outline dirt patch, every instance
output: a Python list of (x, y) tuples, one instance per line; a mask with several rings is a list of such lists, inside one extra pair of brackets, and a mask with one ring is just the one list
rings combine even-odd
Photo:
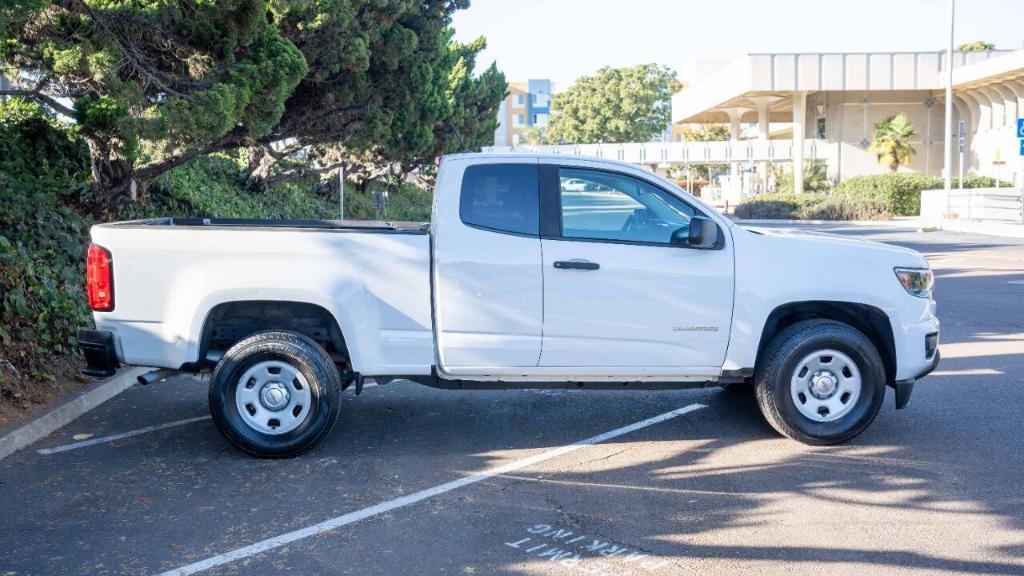
[(49, 368), (54, 377), (52, 380), (27, 378), (25, 375), (17, 376), (10, 366), (0, 362), (0, 427), (21, 422), (25, 420), (34, 413), (67, 394), (83, 387), (93, 380), (79, 373), (82, 361), (74, 356), (58, 356), (53, 358), (53, 365)]

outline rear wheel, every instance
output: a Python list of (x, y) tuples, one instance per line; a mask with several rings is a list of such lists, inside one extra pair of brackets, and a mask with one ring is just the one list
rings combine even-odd
[(313, 447), (325, 437), (334, 426), (340, 412), (341, 380), (337, 369), (327, 352), (313, 340), (298, 333), (286, 331), (268, 331), (255, 334), (233, 345), (218, 364), (211, 379), (209, 394), (210, 411), (217, 427), (231, 443), (246, 453), (261, 457), (275, 458), (295, 456)]
[(784, 435), (807, 444), (822, 445), (841, 443), (858, 435), (874, 420), (881, 406), (885, 392), (885, 372), (881, 357), (871, 341), (862, 333), (849, 325), (829, 320), (810, 320), (790, 326), (777, 335), (766, 349), (755, 375), (756, 394), (760, 409), (771, 426)]

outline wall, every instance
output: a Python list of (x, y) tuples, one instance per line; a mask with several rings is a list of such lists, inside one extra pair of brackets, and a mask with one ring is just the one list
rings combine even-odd
[(501, 102), (497, 113), (498, 123), (494, 136), (494, 146), (505, 146), (509, 145), (510, 141), (509, 125), (507, 120), (508, 114), (507, 105), (508, 107), (508, 100), (507, 98)]
[(943, 148), (944, 109), (941, 102), (933, 98), (930, 90), (910, 90), (904, 91), (842, 92), (835, 91), (814, 93), (808, 96), (805, 138), (817, 138), (818, 105), (823, 107), (825, 123), (825, 139), (830, 147), (830, 176), (844, 180), (860, 174), (880, 174), (888, 171), (888, 167), (878, 161), (874, 154), (868, 152), (865, 145), (873, 139), (874, 125), (888, 116), (900, 113), (905, 113), (917, 132), (917, 138), (911, 142), (916, 152), (910, 166), (901, 166), (900, 172), (914, 171), (937, 176), (941, 175)]
[[(994, 128), (983, 125), (976, 133), (970, 134), (968, 154), (965, 159), (968, 173), (975, 173), (994, 177), (1020, 184), (1020, 174), (1024, 168), (1024, 161), (1019, 154), (1019, 141), (1016, 136), (1015, 126), (1006, 125), (997, 118), (997, 124), (1004, 124)], [(1001, 166), (993, 165), (993, 161), (999, 158), (1007, 164)], [(969, 119), (968, 122), (968, 132), (972, 132)], [(953, 161), (958, 163), (958, 158)]]

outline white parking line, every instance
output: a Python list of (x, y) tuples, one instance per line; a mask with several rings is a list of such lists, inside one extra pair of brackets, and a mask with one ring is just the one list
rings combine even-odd
[(674, 410), (561, 447), (553, 449), (480, 472), (440, 485), (339, 516), (311, 526), (290, 532), (165, 572), (158, 576), (186, 576), (207, 570), (214, 567), (245, 558), (347, 525), (365, 519), (497, 476), (509, 473), (553, 458), (645, 428), (705, 407), (701, 404), (692, 404), (687, 406)]
[(155, 431), (196, 422), (211, 419), (210, 415), (174, 421), (117, 434), (82, 441), (50, 448), (37, 450), (38, 454), (49, 455), (103, 443), (114, 441)]

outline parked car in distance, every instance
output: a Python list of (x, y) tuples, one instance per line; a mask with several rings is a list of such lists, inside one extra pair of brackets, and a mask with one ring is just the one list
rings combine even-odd
[(570, 178), (561, 183), (561, 189), (567, 191), (572, 191), (576, 192), (585, 191), (587, 183), (585, 180), (578, 178)]
[(91, 375), (111, 374), (121, 363), (189, 372), (211, 371), (209, 406), (219, 430), (240, 450), (262, 457), (290, 457), (317, 444), (336, 424), (345, 387), (403, 379), (441, 388), (476, 389), (543, 387), (642, 389), (719, 386), (752, 388), (765, 418), (778, 432), (807, 444), (834, 444), (863, 432), (879, 412), (887, 385), (895, 388), (896, 408), (906, 406), (915, 382), (937, 366), (939, 326), (931, 293), (933, 278), (926, 260), (913, 250), (828, 235), (740, 227), (668, 181), (640, 167), (612, 161), (526, 154), (463, 154), (444, 157), (439, 169), (431, 224), (327, 221), (167, 218), (94, 225), (88, 259), (88, 292), (96, 326), (79, 333)]

